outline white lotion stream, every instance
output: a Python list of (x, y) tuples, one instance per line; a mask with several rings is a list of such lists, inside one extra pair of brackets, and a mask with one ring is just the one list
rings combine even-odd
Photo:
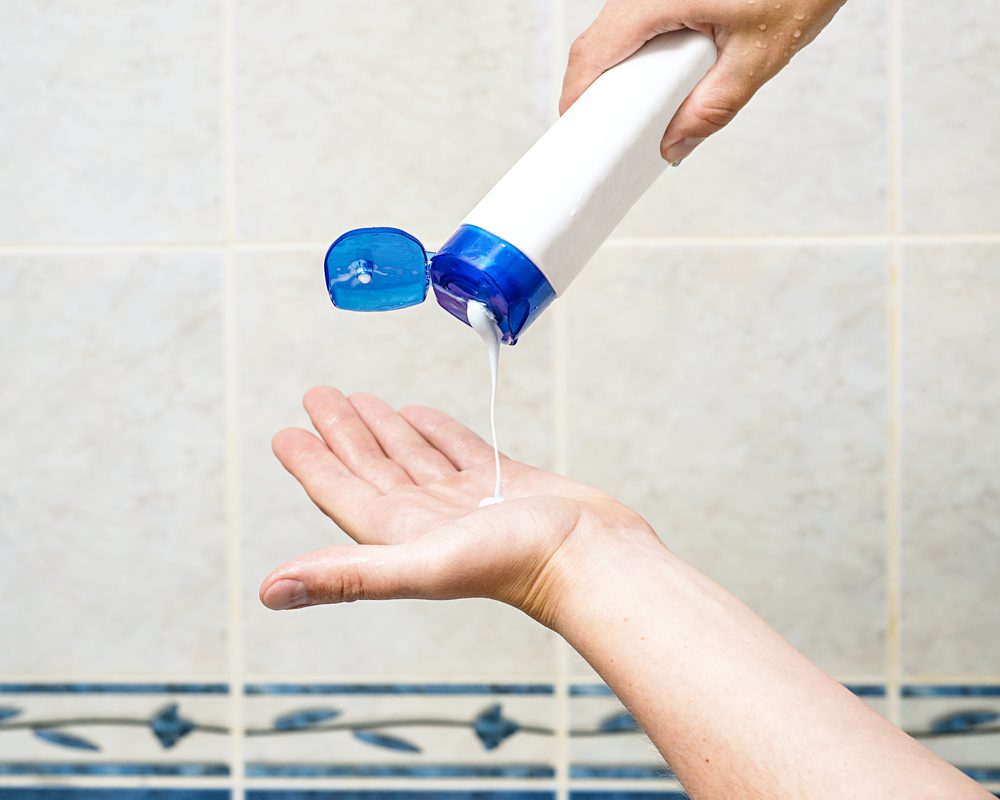
[(495, 415), (499, 352), (500, 332), (492, 315), (484, 304), (470, 299), (467, 305), (467, 316), (470, 324), (486, 344), (490, 364), (491, 378), (490, 421), (494, 452), (495, 470), (495, 487), (493, 496), (485, 498), (479, 503), (480, 508), (503, 501), (500, 460), (497, 439)]

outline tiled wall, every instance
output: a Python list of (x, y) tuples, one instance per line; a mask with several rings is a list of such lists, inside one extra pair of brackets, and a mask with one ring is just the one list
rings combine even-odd
[[(256, 585), (275, 563), (342, 538), (272, 459), (268, 439), (279, 427), (304, 421), (299, 396), (318, 382), (441, 407), (482, 431), (488, 422), (485, 367), (477, 338), (433, 305), (377, 317), (334, 312), (320, 280), (324, 247), (347, 227), (397, 224), (434, 246), (551, 121), (567, 44), (597, 11), (597, 0), (243, 0), (150, 2), (6, 2), (0, 34), (0, 419), (0, 799), (5, 800), (269, 800), (442, 797), (453, 800), (674, 797), (680, 788), (594, 673), (551, 634), (508, 608), (484, 602), (363, 604), (276, 615), (257, 604)], [(515, 347), (504, 351), (499, 422), (508, 452), (610, 490), (648, 517), (674, 549), (743, 597), (795, 644), (876, 708), (1000, 792), (1000, 102), (1000, 6), (988, 0), (942, 5), (924, 0), (851, 0), (831, 26), (726, 129), (653, 187), (567, 294)]]

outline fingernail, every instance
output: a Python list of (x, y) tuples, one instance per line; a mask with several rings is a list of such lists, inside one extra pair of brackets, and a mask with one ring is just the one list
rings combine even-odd
[(303, 581), (288, 579), (282, 579), (277, 581), (267, 589), (262, 598), (264, 605), (273, 610), (287, 610), (297, 608), (308, 604), (309, 600)]
[(665, 152), (666, 159), (672, 166), (676, 166), (689, 156), (694, 149), (704, 141), (704, 137), (686, 137), (669, 146)]

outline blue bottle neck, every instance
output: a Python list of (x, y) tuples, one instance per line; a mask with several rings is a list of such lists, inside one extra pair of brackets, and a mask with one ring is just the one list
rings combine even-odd
[(495, 316), (506, 344), (514, 344), (520, 335), (556, 297), (555, 292), (545, 276), (531, 260), (510, 243), (479, 227), (463, 224), (431, 259), (431, 281), (438, 303), (448, 312), (467, 323), (467, 306), (469, 299), (484, 303)]

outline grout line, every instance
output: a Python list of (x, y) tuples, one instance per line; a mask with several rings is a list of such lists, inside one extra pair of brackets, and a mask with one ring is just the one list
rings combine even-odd
[[(891, 233), (887, 235), (786, 235), (702, 236), (610, 237), (603, 246), (612, 249), (631, 247), (685, 248), (708, 247), (813, 246), (855, 246), (896, 242), (902, 244), (1000, 244), (1000, 233), (929, 235)], [(0, 243), (0, 256), (29, 255), (72, 255), (132, 253), (191, 253), (231, 251), (236, 252), (309, 252), (324, 253), (329, 246), (328, 241), (237, 241), (227, 238), (222, 240), (182, 242), (139, 241), (133, 242), (86, 242), (59, 244), (32, 244)], [(447, 237), (427, 237), (426, 242), (444, 241)], [(233, 209), (227, 209), (226, 217), (233, 213)]]
[(242, 561), (241, 557), (239, 407), (237, 280), (234, 245), (236, 231), (234, 71), (235, 23), (235, 0), (222, 0), (221, 76), (222, 88), (221, 118), (223, 201), (224, 208), (223, 297), (224, 353), (226, 436), (226, 499), (228, 590), (228, 657), (230, 692), (230, 778), (231, 800), (244, 800), (245, 742), (242, 733), (245, 726), (243, 680), (242, 599)]
[(888, 445), (886, 499), (886, 665), (887, 673), (886, 688), (888, 717), (894, 723), (901, 726), (901, 596), (901, 541), (900, 518), (901, 507), (900, 420), (900, 400), (901, 272), (899, 234), (900, 223), (899, 150), (900, 77), (899, 70), (900, 46), (900, 0), (889, 0), (887, 64), (888, 90), (887, 140), (889, 245), (888, 306)]
[[(567, 467), (567, 344), (567, 310), (563, 299), (552, 307), (554, 333), (553, 342), (553, 375), (552, 396), (554, 468), (557, 473), (564, 475)], [(554, 752), (556, 764), (556, 800), (568, 800), (570, 793), (569, 767), (570, 763), (569, 662), (568, 644), (557, 633), (554, 637), (554, 650), (556, 673), (555, 694), (555, 728), (557, 733)], [(554, 0), (550, 5), (550, 76), (550, 98), (553, 114), (557, 113), (565, 61), (564, 37), (566, 13), (566, 0)]]

